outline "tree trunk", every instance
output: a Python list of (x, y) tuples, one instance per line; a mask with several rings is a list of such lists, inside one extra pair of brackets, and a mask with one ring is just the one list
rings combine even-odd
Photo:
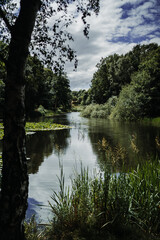
[(28, 48), (31, 38), (31, 36), (35, 22), (36, 16), (40, 6), (40, 0), (21, 0), (21, 6), (19, 14), (14, 26), (12, 27), (11, 38), (9, 49), (9, 54), (7, 66), (7, 77), (5, 93), (5, 102), (4, 125), (3, 157), (2, 182), (0, 201), (0, 240), (25, 240), (23, 223), (27, 207), (28, 189), (28, 179), (26, 158), (25, 135), (25, 108), (24, 104), (25, 98), (25, 80), (24, 76), (26, 59), (28, 54)]

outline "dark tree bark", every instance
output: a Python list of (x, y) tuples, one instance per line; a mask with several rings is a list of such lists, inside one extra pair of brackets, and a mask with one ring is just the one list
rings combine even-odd
[(4, 132), (3, 157), (2, 183), (0, 201), (0, 240), (14, 240), (25, 239), (23, 223), (27, 207), (28, 189), (28, 179), (26, 159), (25, 132), (25, 107), (24, 103), (25, 99), (25, 80), (24, 76), (26, 59), (28, 54), (28, 49), (31, 38), (31, 36), (34, 26), (37, 13), (40, 7), (40, 0), (21, 0), (21, 6), (19, 15), (13, 27), (10, 28), (11, 32), (11, 41), (9, 47), (9, 55), (7, 63), (7, 76), (5, 94)]

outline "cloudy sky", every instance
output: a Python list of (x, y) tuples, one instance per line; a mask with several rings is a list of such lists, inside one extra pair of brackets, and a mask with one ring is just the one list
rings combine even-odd
[(83, 24), (80, 17), (77, 18), (77, 23), (73, 24), (69, 29), (73, 36), (75, 40), (73, 44), (73, 48), (77, 51), (78, 59), (79, 62), (77, 72), (73, 71), (73, 64), (66, 64), (66, 71), (70, 80), (71, 90), (87, 89), (90, 87), (91, 81), (93, 74), (96, 70), (96, 65), (102, 57), (106, 57), (110, 55), (115, 53), (119, 54), (123, 54), (127, 52), (133, 48), (137, 44), (146, 44), (154, 42), (160, 44), (160, 0), (100, 0), (100, 12), (98, 16), (93, 15), (87, 20), (90, 25), (90, 29), (89, 40), (83, 36)]

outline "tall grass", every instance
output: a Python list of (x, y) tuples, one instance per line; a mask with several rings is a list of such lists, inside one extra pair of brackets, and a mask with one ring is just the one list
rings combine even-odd
[(64, 182), (64, 177), (63, 170), (61, 170), (61, 175), (59, 179), (60, 189), (59, 193), (54, 193), (50, 205), (54, 215), (50, 230), (48, 232), (48, 239), (101, 239), (152, 239), (146, 236), (160, 236), (160, 171), (159, 160), (146, 162), (143, 166), (139, 165), (136, 170), (126, 173), (112, 174), (106, 166), (104, 172), (95, 173), (90, 177), (88, 170), (81, 167), (81, 173), (76, 172), (74, 177), (72, 180), (72, 185), (70, 189), (65, 189)]

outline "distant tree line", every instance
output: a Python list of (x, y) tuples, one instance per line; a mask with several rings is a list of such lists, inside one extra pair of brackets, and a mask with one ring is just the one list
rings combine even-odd
[[(26, 71), (25, 75), (26, 79), (26, 86), (25, 90), (26, 94), (26, 112), (27, 116), (32, 116), (35, 110), (41, 105), (45, 108), (51, 110), (56, 111), (60, 107), (63, 111), (71, 109), (71, 96), (70, 83), (68, 78), (66, 74), (62, 72), (54, 73), (50, 68), (45, 68), (41, 61), (35, 56), (29, 56), (27, 60)], [(6, 75), (6, 71), (4, 63), (0, 61), (0, 108), (1, 116), (3, 111), (4, 105), (5, 83)], [(4, 44), (2, 43), (0, 43), (1, 50)]]
[[(97, 65), (97, 71), (94, 73), (90, 88), (87, 92), (88, 94), (87, 99), (89, 99), (91, 103), (98, 104), (108, 104), (106, 108), (112, 110), (107, 113), (101, 114), (102, 116), (107, 117), (119, 119), (133, 120), (147, 116), (148, 117), (153, 117), (160, 116), (160, 46), (154, 43), (146, 45), (139, 45), (135, 46), (132, 50), (124, 55), (115, 54), (102, 59)], [(96, 110), (98, 112), (98, 105)]]
[(77, 104), (83, 105), (87, 105), (91, 104), (92, 101), (91, 96), (91, 91), (90, 89), (88, 90), (83, 89), (82, 91), (82, 89), (78, 91), (72, 91), (72, 101), (73, 105), (79, 105)]

